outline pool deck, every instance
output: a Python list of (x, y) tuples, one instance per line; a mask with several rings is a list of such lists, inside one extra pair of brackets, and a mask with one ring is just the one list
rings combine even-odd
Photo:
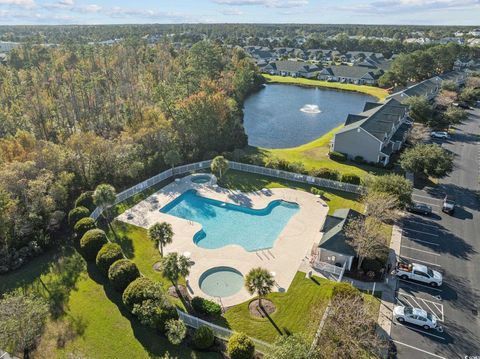
[[(245, 276), (249, 270), (255, 267), (262, 267), (275, 273), (276, 287), (274, 291), (287, 291), (297, 271), (307, 263), (313, 244), (320, 241), (322, 233), (320, 232), (328, 211), (328, 205), (322, 200), (308, 192), (285, 188), (265, 189), (259, 191), (246, 193), (226, 189), (215, 185), (214, 181), (204, 184), (193, 183), (190, 175), (171, 183), (117, 217), (117, 220), (148, 229), (153, 223), (166, 221), (171, 224), (174, 232), (173, 242), (164, 248), (164, 255), (174, 251), (182, 254), (188, 251), (194, 264), (191, 268), (188, 280), (188, 288), (192, 296), (200, 296), (220, 302), (225, 308), (248, 300), (253, 297), (243, 288), (237, 293), (229, 297), (219, 298), (211, 298), (200, 290), (198, 280), (201, 274), (210, 268), (220, 266), (229, 266), (238, 270)], [(255, 209), (265, 208), (269, 203), (275, 200), (283, 200), (297, 203), (300, 207), (299, 211), (294, 214), (270, 249), (249, 252), (239, 245), (229, 245), (216, 249), (207, 249), (197, 246), (193, 241), (193, 235), (202, 228), (199, 223), (176, 217), (159, 211), (164, 206), (189, 189), (195, 189), (202, 196)]]

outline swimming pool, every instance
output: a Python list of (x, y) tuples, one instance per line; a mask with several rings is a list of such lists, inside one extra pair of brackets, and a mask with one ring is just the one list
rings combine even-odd
[(233, 243), (242, 246), (245, 250), (250, 251), (271, 248), (273, 244), (290, 219), (299, 209), (298, 204), (277, 200), (270, 202), (266, 208), (260, 209), (253, 209), (243, 206), (231, 204), (200, 196), (194, 189), (185, 192), (160, 210), (161, 212), (200, 223), (203, 229), (194, 235), (193, 241), (200, 247), (208, 249), (217, 249)]
[(191, 177), (191, 182), (198, 184), (204, 184), (210, 182), (212, 179), (212, 177), (208, 175), (195, 175)]

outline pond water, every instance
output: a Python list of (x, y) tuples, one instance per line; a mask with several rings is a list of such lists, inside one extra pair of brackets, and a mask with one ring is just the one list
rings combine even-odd
[(375, 102), (376, 98), (360, 93), (327, 89), (278, 84), (269, 84), (263, 89), (247, 98), (244, 105), (244, 125), (249, 141), (249, 145), (267, 148), (284, 148), (295, 147), (312, 141), (323, 135), (344, 122), (349, 113), (360, 113), (363, 109), (365, 102), (370, 101)]

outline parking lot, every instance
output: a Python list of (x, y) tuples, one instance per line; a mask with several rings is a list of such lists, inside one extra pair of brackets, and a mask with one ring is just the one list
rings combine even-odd
[[(392, 344), (398, 358), (460, 358), (480, 356), (480, 320), (478, 316), (478, 310), (480, 299), (480, 274), (478, 258), (480, 247), (478, 236), (480, 232), (480, 208), (477, 194), (480, 158), (479, 128), (480, 111), (476, 110), (472, 115), (472, 121), (458, 127), (455, 133), (450, 140), (442, 142), (442, 146), (455, 154), (454, 171), (436, 186), (427, 186), (415, 189), (412, 198), (416, 202), (425, 203), (433, 208), (430, 216), (408, 213), (402, 221), (402, 232), (399, 261), (423, 264), (443, 274), (443, 285), (439, 287), (432, 287), (426, 284), (398, 279), (394, 304), (421, 308), (437, 316), (442, 330), (425, 330), (420, 327), (393, 322), (391, 333)], [(456, 197), (455, 213), (451, 216), (441, 212), (443, 199), (447, 193)]]

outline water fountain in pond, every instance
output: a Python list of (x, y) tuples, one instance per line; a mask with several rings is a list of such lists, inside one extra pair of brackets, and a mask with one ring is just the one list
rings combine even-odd
[(312, 114), (316, 114), (321, 112), (318, 105), (309, 104), (305, 104), (300, 110), (302, 112)]

